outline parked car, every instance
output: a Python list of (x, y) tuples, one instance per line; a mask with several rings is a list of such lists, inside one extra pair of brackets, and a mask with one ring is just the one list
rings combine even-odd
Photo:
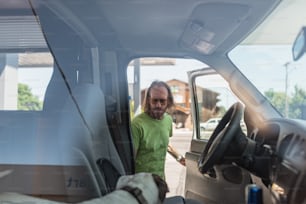
[[(176, 78), (183, 69), (188, 78), (191, 116), (188, 120), (193, 126), (189, 152), (185, 152), (186, 164), (186, 176), (183, 199), (205, 203), (246, 203), (252, 193), (257, 192), (256, 197), (266, 203), (305, 204), (306, 172), (305, 150), (306, 128), (305, 45), (305, 29), (301, 29), (306, 23), (305, 0), (266, 0), (262, 1), (230, 0), (190, 0), (186, 1), (172, 0), (165, 1), (147, 0), (110, 0), (0, 0), (0, 184), (0, 193), (13, 192), (52, 201), (75, 203), (105, 196), (113, 191), (119, 176), (135, 174), (133, 144), (131, 132), (130, 101), (131, 91), (129, 86), (127, 68), (134, 65), (135, 76), (143, 58), (171, 58), (171, 68), (166, 72)], [(201, 138), (201, 115), (219, 111), (224, 114), (209, 138)], [(155, 64), (150, 70), (150, 75), (159, 74), (159, 79), (163, 79), (162, 69), (166, 70), (166, 65)], [(133, 97), (137, 95), (139, 82), (135, 79)], [(23, 202), (19, 200), (1, 200), (1, 202), (12, 203)], [(241, 129), (241, 120), (245, 124), (247, 131)], [(180, 68), (174, 66), (183, 61)], [(166, 202), (172, 203), (169, 197)], [(191, 68), (186, 72), (187, 65)], [(292, 44), (294, 53), (292, 59)]]
[(207, 122), (200, 123), (200, 127), (201, 131), (210, 130), (214, 130), (217, 126), (221, 120), (221, 118), (212, 118), (206, 121)]
[[(215, 130), (222, 118), (212, 118), (206, 121), (207, 122), (200, 123), (200, 134), (201, 134), (200, 138), (203, 139), (208, 139), (210, 138), (212, 134)], [(242, 131), (246, 134), (247, 134), (247, 128), (245, 123), (242, 119), (240, 122), (240, 127)]]

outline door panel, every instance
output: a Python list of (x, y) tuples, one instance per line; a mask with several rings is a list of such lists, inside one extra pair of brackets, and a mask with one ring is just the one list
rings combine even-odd
[(198, 161), (203, 150), (207, 142), (215, 127), (210, 126), (209, 129), (200, 128), (204, 126), (208, 127), (206, 123), (212, 121), (218, 121), (232, 104), (238, 101), (235, 96), (231, 91), (225, 80), (211, 69), (204, 69), (200, 70), (189, 72), (189, 82), (191, 93), (194, 134), (191, 142), (190, 151), (186, 153), (186, 171), (185, 194), (186, 198), (198, 199), (204, 203), (227, 203), (244, 203), (244, 198), (245, 186), (250, 183), (251, 177), (247, 172), (240, 168), (231, 164), (215, 165), (211, 170), (204, 174), (200, 173), (198, 169)]
[(214, 203), (219, 204), (224, 203), (228, 204), (229, 203), (244, 203), (244, 188), (250, 181), (250, 177), (248, 173), (240, 168), (236, 166), (230, 165), (219, 165), (215, 166), (212, 170), (205, 174), (200, 173), (198, 169), (198, 162), (200, 155), (198, 146), (201, 150), (205, 146), (207, 141), (202, 141), (194, 142), (194, 140), (191, 144), (191, 151), (186, 153), (186, 166), (187, 170), (185, 188), (185, 194), (186, 198), (190, 198), (199, 200), (205, 203)]

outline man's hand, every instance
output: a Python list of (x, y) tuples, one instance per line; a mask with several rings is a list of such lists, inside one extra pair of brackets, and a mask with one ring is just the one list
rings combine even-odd
[(168, 145), (167, 152), (175, 158), (181, 165), (186, 166), (185, 159), (185, 157), (180, 154), (170, 145)]
[(186, 166), (185, 159), (186, 158), (181, 155), (179, 155), (177, 159), (176, 157), (176, 159), (181, 165)]

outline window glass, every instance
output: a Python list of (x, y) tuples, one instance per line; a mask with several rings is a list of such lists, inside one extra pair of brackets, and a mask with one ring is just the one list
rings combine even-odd
[(306, 104), (305, 100), (306, 96), (305, 69), (306, 61), (305, 57), (296, 62), (292, 61), (292, 55), (291, 53), (292, 45), (282, 45), (271, 43), (271, 45), (239, 45), (228, 54), (231, 59), (240, 70), (256, 87), (284, 117), (295, 119), (306, 119)]
[(219, 123), (221, 119), (225, 113), (234, 103), (238, 101), (238, 100), (232, 92), (227, 83), (220, 75), (215, 74), (213, 75), (208, 75), (198, 76), (195, 80), (196, 97), (195, 96), (198, 109), (197, 112), (199, 120), (197, 125), (200, 129), (200, 134), (197, 139), (209, 139), (209, 138)]
[[(0, 34), (0, 110), (11, 110), (34, 111), (39, 111), (43, 109), (43, 107), (45, 92), (53, 72), (53, 57), (49, 52), (35, 18), (28, 17), (26, 22), (21, 18), (11, 17), (4, 18), (7, 20), (0, 19), (0, 27), (8, 26), (8, 31)], [(17, 31), (12, 28), (18, 27), (20, 33), (25, 33), (25, 35), (14, 35)], [(27, 35), (29, 29), (31, 29), (32, 37)], [(25, 26), (20, 27), (17, 23), (25, 23)], [(28, 28), (27, 24), (28, 22), (30, 26)]]

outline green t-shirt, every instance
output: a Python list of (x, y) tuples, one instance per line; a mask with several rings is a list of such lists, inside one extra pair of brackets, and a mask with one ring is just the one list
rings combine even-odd
[(147, 113), (142, 113), (133, 119), (131, 126), (132, 134), (133, 138), (134, 148), (136, 152), (136, 173), (141, 172), (148, 172), (156, 174), (160, 176), (165, 179), (164, 170), (165, 166), (165, 162), (167, 150), (169, 139), (172, 135), (172, 119), (169, 114), (165, 113), (163, 119), (159, 120), (151, 118)]

